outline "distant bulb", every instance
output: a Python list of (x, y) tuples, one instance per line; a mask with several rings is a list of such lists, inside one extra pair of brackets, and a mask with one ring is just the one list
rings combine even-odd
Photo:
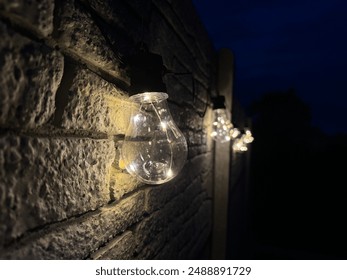
[(238, 128), (234, 128), (230, 131), (230, 135), (231, 139), (236, 139), (240, 134), (240, 130)]
[(233, 129), (233, 125), (232, 125), (225, 109), (216, 109), (214, 110), (213, 111), (213, 115), (214, 113), (213, 119), (211, 136), (214, 140), (222, 143), (230, 141), (231, 139), (230, 131)]
[(236, 139), (233, 144), (233, 150), (237, 152), (244, 152), (248, 150), (248, 149), (242, 138), (243, 137)]
[(243, 136), (243, 141), (247, 144), (252, 143), (254, 141), (254, 137), (253, 137), (251, 132), (248, 128), (247, 130), (246, 128), (245, 133)]
[(130, 100), (137, 104), (136, 108), (131, 117), (129, 126), (126, 132), (121, 151), (122, 160), (127, 171), (132, 175), (136, 177), (142, 182), (148, 184), (162, 184), (174, 178), (183, 167), (187, 157), (187, 143), (185, 138), (182, 133), (174, 122), (170, 113), (166, 100), (169, 96), (165, 93), (159, 92), (147, 92), (145, 93), (137, 94), (130, 97)]
[(247, 144), (249, 144), (253, 142), (254, 141), (254, 137), (253, 137), (251, 132), (249, 129), (245, 129), (245, 133), (240, 137), (234, 140), (233, 146), (233, 150), (239, 152), (244, 152), (248, 150)]

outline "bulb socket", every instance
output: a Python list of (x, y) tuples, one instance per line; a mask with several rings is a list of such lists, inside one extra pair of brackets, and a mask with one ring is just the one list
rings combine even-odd
[(168, 71), (163, 64), (163, 61), (161, 56), (157, 54), (151, 53), (146, 48), (142, 48), (129, 59), (131, 84), (129, 90), (130, 95), (146, 92), (167, 92), (166, 86), (163, 81), (163, 75)]

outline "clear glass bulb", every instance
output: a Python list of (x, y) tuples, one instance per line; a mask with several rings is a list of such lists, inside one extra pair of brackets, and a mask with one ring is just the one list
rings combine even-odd
[(233, 144), (233, 150), (239, 152), (244, 152), (248, 150), (246, 143), (243, 141), (243, 137), (236, 139), (235, 140)]
[(231, 137), (230, 132), (233, 128), (233, 126), (231, 123), (226, 110), (224, 109), (216, 109), (212, 111), (214, 115), (213, 118), (212, 128), (211, 137), (216, 141), (223, 143), (231, 140)]
[(244, 152), (248, 150), (247, 144), (251, 143), (254, 141), (254, 137), (253, 137), (251, 132), (249, 129), (245, 129), (245, 132), (241, 137), (236, 139), (233, 144), (233, 148), (235, 151)]
[(131, 116), (130, 123), (125, 135), (121, 153), (123, 162), (127, 171), (132, 175), (137, 177), (140, 181), (149, 184), (161, 184), (170, 180), (176, 176), (183, 167), (187, 157), (187, 144), (186, 139), (173, 120), (166, 101), (168, 97), (167, 93), (157, 92), (146, 92), (129, 97), (136, 104), (136, 108)]
[(245, 133), (242, 137), (243, 137), (243, 141), (247, 144), (252, 143), (254, 141), (254, 137), (253, 137), (251, 132), (248, 128), (247, 130), (246, 128)]
[(240, 130), (237, 128), (232, 128), (234, 129), (230, 130), (230, 135), (231, 139), (236, 139), (240, 134)]

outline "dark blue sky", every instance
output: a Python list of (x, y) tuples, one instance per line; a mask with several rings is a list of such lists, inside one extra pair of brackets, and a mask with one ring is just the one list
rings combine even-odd
[(347, 1), (337, 0), (287, 0), (283, 1), (279, 0), (224, 0), (193, 0), (200, 16), (217, 50), (223, 47), (231, 49), (235, 56), (235, 95), (242, 105), (247, 106), (255, 99), (259, 98), (263, 93), (271, 91), (285, 91), (289, 88), (294, 88), (299, 96), (312, 108), (313, 124), (330, 133), (339, 132), (347, 132), (347, 18)]

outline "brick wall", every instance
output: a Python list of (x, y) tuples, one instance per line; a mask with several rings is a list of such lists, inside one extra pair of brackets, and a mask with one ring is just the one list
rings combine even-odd
[[(141, 259), (200, 258), (211, 231), (211, 190), (213, 182), (213, 144), (207, 134), (210, 121), (210, 109), (201, 117), (208, 95), (212, 95), (215, 76), (215, 55), (209, 39), (190, 1), (152, 0), (104, 0), (55, 0), (0, 0), (0, 233), (0, 259)], [(151, 51), (162, 55), (166, 67), (176, 72), (192, 72), (195, 82), (194, 94), (190, 76), (166, 76), (170, 107), (173, 117), (185, 135), (189, 146), (188, 160), (181, 173), (174, 180), (159, 186), (143, 185), (118, 167), (119, 149), (129, 118), (127, 58), (140, 40), (145, 41)]]

